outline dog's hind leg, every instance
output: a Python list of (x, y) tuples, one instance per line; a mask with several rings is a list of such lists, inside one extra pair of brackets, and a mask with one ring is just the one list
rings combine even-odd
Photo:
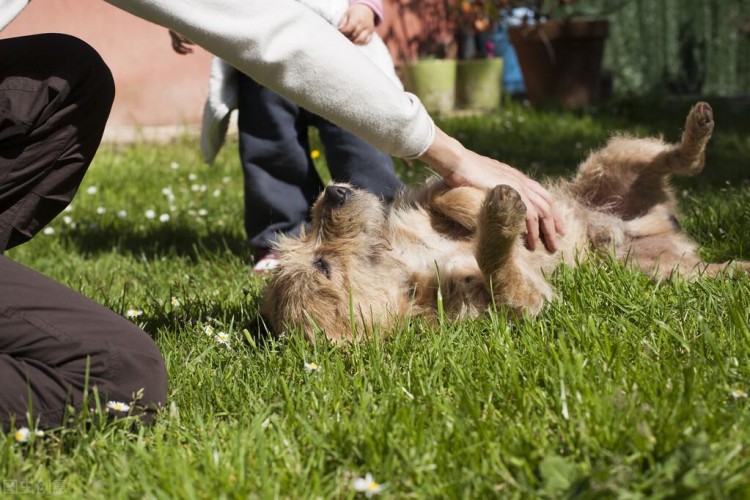
[(605, 147), (591, 154), (581, 165), (573, 184), (573, 192), (575, 197), (589, 206), (600, 208), (629, 220), (643, 215), (656, 205), (662, 203), (672, 204), (674, 200), (668, 180), (670, 175), (690, 176), (701, 172), (705, 162), (705, 149), (714, 128), (713, 113), (708, 103), (700, 102), (693, 107), (687, 117), (681, 142), (677, 144), (667, 144), (660, 140), (618, 136), (611, 139)]
[(692, 176), (702, 172), (705, 162), (705, 148), (711, 137), (714, 126), (713, 111), (709, 104), (704, 102), (698, 102), (690, 111), (687, 117), (681, 141), (655, 157), (650, 167), (654, 174), (666, 175), (671, 174), (683, 176)]
[(532, 314), (538, 313), (544, 302), (552, 293), (551, 289), (544, 279), (540, 269), (529, 269), (519, 264), (519, 253), (525, 251), (518, 243), (525, 226), (525, 218), (526, 208), (518, 193), (511, 186), (499, 185), (489, 191), (480, 212), (476, 253), (478, 265), (489, 285), (496, 304), (508, 307), (512, 313), (519, 315), (526, 311)]

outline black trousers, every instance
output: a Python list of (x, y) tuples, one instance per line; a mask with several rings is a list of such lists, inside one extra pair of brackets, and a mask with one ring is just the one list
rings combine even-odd
[(28, 415), (43, 428), (61, 425), (67, 404), (80, 408), (85, 387), (96, 387), (103, 402), (110, 400), (129, 403), (137, 391), (143, 390), (143, 398), (137, 402), (149, 415), (166, 398), (166, 371), (162, 357), (152, 339), (129, 321), (74, 291), (8, 259), (1, 252), (30, 239), (70, 203), (99, 145), (114, 97), (114, 83), (108, 67), (91, 47), (76, 38), (57, 34), (46, 34), (0, 40), (0, 425), (7, 430), (14, 419), (17, 425), (26, 425)]
[(244, 75), (239, 74), (238, 119), (240, 154), (244, 177), (245, 221), (247, 235), (252, 246), (259, 249), (268, 248), (277, 233), (296, 234), (309, 218), (309, 208), (324, 188), (310, 156), (308, 129), (311, 125), (318, 129), (332, 179), (339, 182), (348, 182), (390, 201), (402, 184), (396, 176), (391, 158), (351, 133), (300, 107)]

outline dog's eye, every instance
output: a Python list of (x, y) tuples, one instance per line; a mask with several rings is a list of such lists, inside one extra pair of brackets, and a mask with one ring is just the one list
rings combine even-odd
[(322, 258), (317, 258), (314, 262), (314, 266), (323, 274), (328, 278), (330, 278), (330, 268), (328, 263)]

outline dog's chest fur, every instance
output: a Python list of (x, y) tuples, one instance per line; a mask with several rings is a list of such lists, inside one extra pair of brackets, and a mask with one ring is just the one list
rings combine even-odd
[(479, 272), (476, 261), (473, 255), (473, 246), (470, 238), (452, 235), (434, 230), (429, 216), (426, 211), (420, 208), (415, 208), (408, 210), (394, 210), (389, 220), (392, 237), (392, 251), (394, 258), (401, 262), (408, 273), (431, 275), (442, 271), (451, 272), (456, 269), (464, 269)]

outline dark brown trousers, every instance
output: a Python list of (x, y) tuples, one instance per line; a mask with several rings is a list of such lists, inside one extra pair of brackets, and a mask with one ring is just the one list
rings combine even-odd
[(130, 402), (136, 392), (143, 389), (143, 398), (138, 402), (150, 412), (165, 401), (166, 394), (166, 373), (163, 360), (152, 338), (129, 321), (74, 291), (8, 259), (1, 252), (30, 239), (70, 203), (99, 145), (114, 96), (114, 83), (108, 67), (91, 47), (76, 38), (58, 34), (46, 34), (0, 40), (0, 425), (7, 430), (14, 419), (17, 426), (26, 425), (29, 418), (43, 427), (61, 426), (67, 404), (80, 409), (85, 387), (96, 387), (102, 401)]

